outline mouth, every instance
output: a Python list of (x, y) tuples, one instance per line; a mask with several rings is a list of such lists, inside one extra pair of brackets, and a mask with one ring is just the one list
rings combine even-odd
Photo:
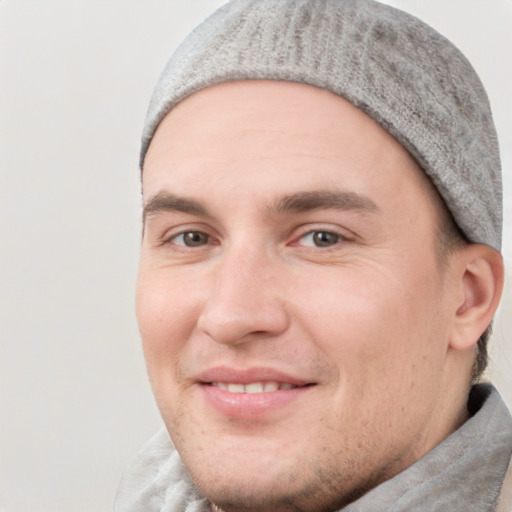
[(304, 397), (309, 396), (309, 392), (317, 383), (307, 381), (285, 373), (266, 368), (255, 368), (242, 370), (223, 367), (217, 367), (202, 373), (198, 380), (204, 399), (218, 413), (225, 417), (256, 420), (266, 418), (274, 417), (281, 414), (287, 414), (302, 403)]
[(231, 393), (246, 393), (250, 394), (255, 393), (265, 393), (274, 392), (282, 390), (288, 390), (300, 387), (301, 386), (286, 382), (270, 381), (272, 382), (253, 382), (245, 384), (237, 383), (216, 382), (208, 383), (206, 384)]

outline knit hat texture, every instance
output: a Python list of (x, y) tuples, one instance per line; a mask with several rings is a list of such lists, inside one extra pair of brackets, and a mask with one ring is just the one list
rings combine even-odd
[(346, 99), (370, 116), (401, 143), (411, 154), (433, 182), (461, 230), (471, 242), (486, 244), (499, 251), (501, 247), (502, 213), (502, 186), (499, 150), (489, 102), (483, 86), (471, 64), (453, 44), (428, 25), (411, 15), (373, 0), (232, 0), (209, 17), (188, 36), (167, 63), (153, 93), (143, 133), (140, 164), (142, 168), (146, 153), (159, 123), (174, 106), (192, 93), (212, 85), (228, 81), (264, 79), (304, 83), (330, 91)]

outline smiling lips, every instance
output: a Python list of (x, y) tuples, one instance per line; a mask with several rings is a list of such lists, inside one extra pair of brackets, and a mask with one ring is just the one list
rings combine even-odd
[(247, 384), (215, 382), (214, 382), (211, 385), (220, 389), (233, 393), (263, 393), (274, 392), (280, 390), (287, 390), (299, 387), (293, 384), (285, 382), (255, 382)]
[(263, 368), (240, 371), (224, 368), (217, 368), (203, 373), (198, 381), (206, 401), (217, 413), (231, 418), (252, 419), (259, 419), (275, 412), (282, 411), (290, 404), (313, 387), (315, 384), (272, 370)]

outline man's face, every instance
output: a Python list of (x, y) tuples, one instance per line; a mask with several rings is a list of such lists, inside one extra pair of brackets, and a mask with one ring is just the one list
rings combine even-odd
[(196, 484), (210, 499), (226, 510), (322, 510), (333, 510), (417, 460), (445, 435), (440, 398), (445, 392), (450, 322), (447, 290), (435, 251), (436, 211), (427, 190), (430, 185), (409, 154), (368, 116), (334, 94), (303, 85), (277, 82), (239, 82), (207, 88), (182, 102), (166, 117), (156, 133), (147, 156), (143, 178), (145, 225), (137, 293), (137, 311), (148, 370), (156, 399), (171, 436)]

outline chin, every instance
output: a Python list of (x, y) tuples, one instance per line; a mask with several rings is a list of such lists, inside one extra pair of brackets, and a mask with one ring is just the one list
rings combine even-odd
[[(285, 455), (269, 449), (257, 451), (245, 450), (238, 445), (229, 450), (220, 450), (214, 453), (210, 452), (206, 455), (203, 451), (198, 451), (189, 458), (186, 453), (182, 454), (182, 458), (196, 486), (207, 498), (224, 512), (305, 512), (332, 511), (337, 510), (357, 497), (351, 489), (344, 493), (342, 480), (339, 474), (316, 474), (314, 470), (315, 463), (298, 462), (294, 454)], [(338, 482), (333, 489), (333, 481)]]
[(287, 479), (286, 475), (281, 482), (271, 481), (261, 481), (257, 482), (246, 480), (242, 483), (232, 481), (227, 487), (225, 481), (209, 481), (205, 488), (198, 487), (208, 499), (224, 512), (294, 512), (299, 509), (296, 503), (300, 503), (300, 511), (319, 510), (317, 502), (314, 509), (307, 505), (307, 496), (302, 494), (298, 495), (286, 485)]
[(276, 456), (276, 450), (266, 447), (263, 451), (261, 448), (245, 449), (239, 443), (222, 447), (217, 444), (217, 450), (198, 450), (188, 454), (186, 450), (180, 454), (195, 484), (202, 493), (225, 512), (239, 511), (262, 512), (266, 511), (279, 512), (297, 511), (294, 501), (304, 501), (310, 492), (296, 492), (309, 487), (306, 482), (312, 478), (302, 468), (292, 467), (284, 461), (290, 458)]

